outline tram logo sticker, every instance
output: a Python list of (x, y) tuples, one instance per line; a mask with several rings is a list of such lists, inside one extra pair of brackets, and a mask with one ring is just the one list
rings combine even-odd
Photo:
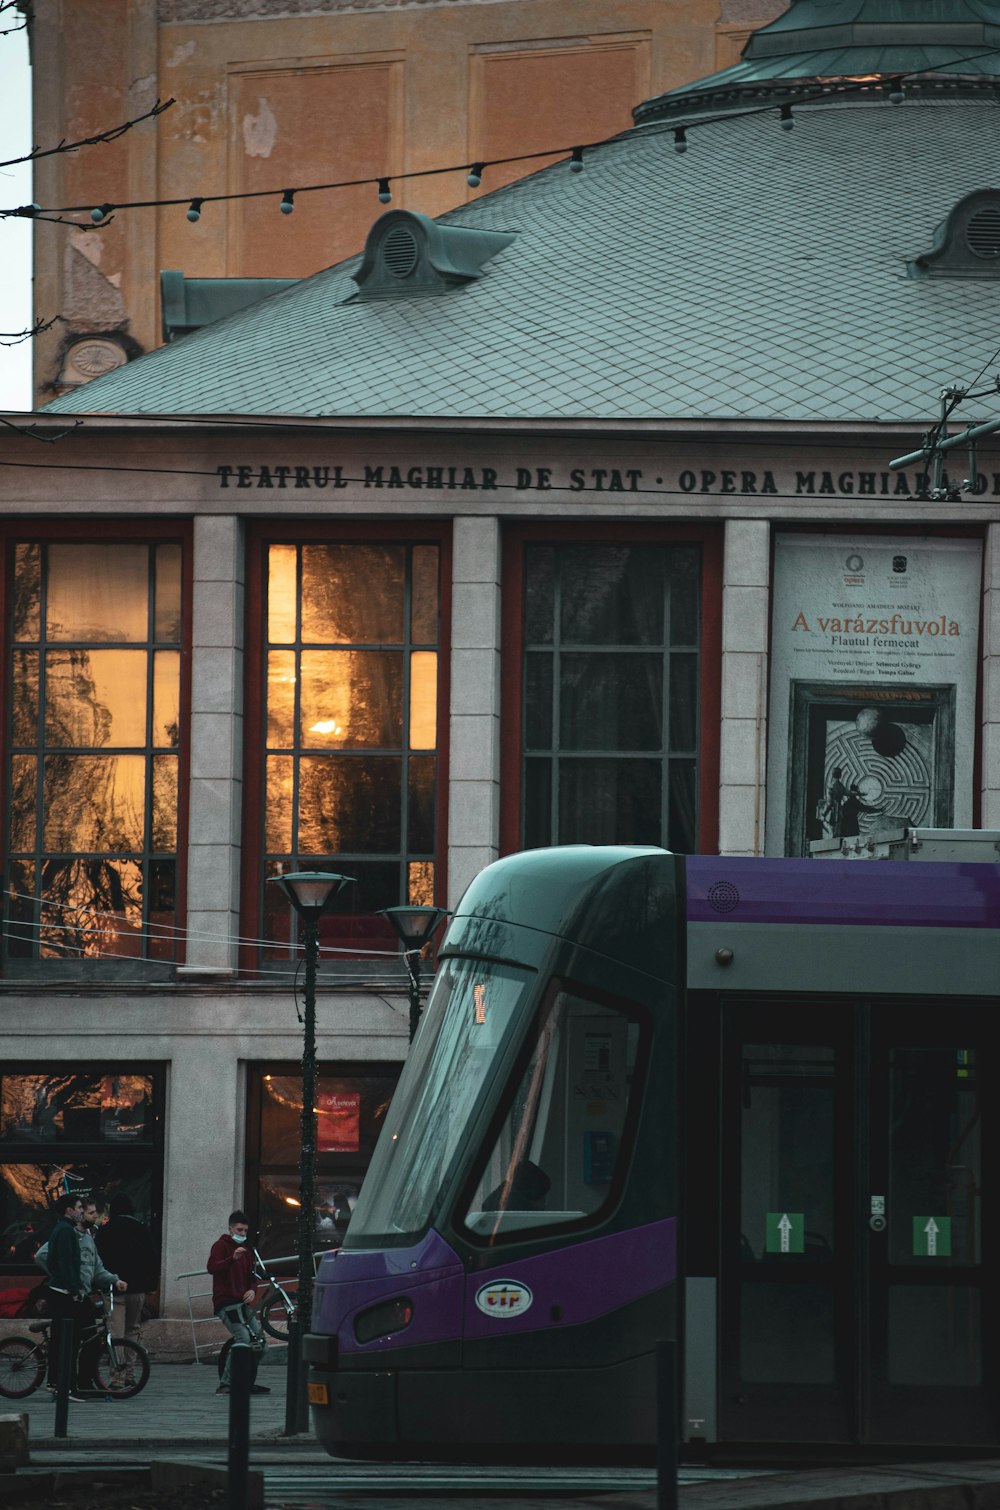
[(944, 1216), (915, 1216), (913, 1220), (913, 1256), (930, 1257), (950, 1257), (952, 1252), (951, 1243), (951, 1218)]
[(804, 1213), (768, 1212), (766, 1216), (766, 1253), (804, 1253)]
[(528, 1310), (534, 1301), (531, 1289), (519, 1282), (510, 1280), (496, 1280), (480, 1287), (475, 1296), (475, 1303), (478, 1309), (485, 1314), (504, 1320), (510, 1319)]

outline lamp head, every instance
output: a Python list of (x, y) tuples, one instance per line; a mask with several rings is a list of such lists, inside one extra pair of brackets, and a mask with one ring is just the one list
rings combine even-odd
[(379, 915), (387, 918), (398, 937), (407, 949), (420, 949), (433, 934), (442, 921), (449, 915), (447, 910), (432, 906), (409, 906), (404, 905), (380, 910)]
[(344, 885), (352, 883), (354, 878), (331, 872), (295, 872), (269, 878), (271, 882), (278, 884), (298, 915), (306, 919), (319, 917), (325, 912)]

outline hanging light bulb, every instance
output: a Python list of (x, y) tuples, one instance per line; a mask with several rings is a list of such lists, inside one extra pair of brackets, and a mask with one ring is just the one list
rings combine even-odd
[(679, 154), (687, 153), (688, 147), (685, 127), (676, 127), (673, 133), (673, 143), (675, 152)]
[(188, 221), (194, 223), (200, 220), (201, 216), (201, 207), (203, 202), (203, 198), (196, 198), (192, 200), (186, 213), (186, 217)]
[(294, 202), (295, 191), (287, 188), (284, 192), (279, 208), (281, 213), (288, 215), (293, 213), (295, 207)]
[(793, 116), (791, 104), (785, 103), (780, 108), (780, 113), (779, 124), (781, 129), (785, 131), (791, 131), (795, 124)]
[(573, 147), (569, 165), (570, 171), (574, 173), (580, 173), (584, 170), (583, 153), (583, 147)]
[(485, 167), (485, 163), (476, 163), (471, 166), (467, 178), (467, 183), (470, 188), (478, 188), (482, 181), (482, 175)]
[(388, 204), (392, 202), (392, 194), (390, 185), (390, 181), (388, 177), (383, 177), (378, 179), (378, 198), (380, 203), (384, 204)]
[(109, 216), (115, 206), (106, 203), (91, 210), (90, 215), (91, 220), (96, 224), (100, 223)]

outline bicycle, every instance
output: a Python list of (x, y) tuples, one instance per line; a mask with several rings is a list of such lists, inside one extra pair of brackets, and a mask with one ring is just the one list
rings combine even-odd
[[(150, 1371), (150, 1357), (145, 1348), (131, 1340), (113, 1336), (109, 1327), (114, 1305), (114, 1292), (110, 1290), (108, 1304), (95, 1311), (92, 1326), (81, 1340), (81, 1349), (103, 1331), (104, 1338), (93, 1368), (93, 1386), (112, 1399), (128, 1399), (138, 1394), (148, 1382)], [(0, 1339), (0, 1396), (12, 1399), (24, 1399), (39, 1389), (46, 1377), (52, 1340), (52, 1318), (31, 1322), (27, 1330), (35, 1337), (15, 1336)]]
[(266, 1263), (255, 1247), (253, 1277), (268, 1286), (263, 1295), (254, 1305), (266, 1334), (280, 1341), (287, 1341), (289, 1322), (294, 1321), (296, 1313), (296, 1298), (285, 1289), (280, 1279), (274, 1277), (267, 1272)]
[[(287, 1342), (289, 1323), (296, 1318), (296, 1298), (285, 1289), (281, 1281), (267, 1273), (265, 1262), (255, 1247), (253, 1251), (254, 1258), (253, 1277), (267, 1286), (262, 1298), (252, 1304), (265, 1332), (274, 1339)], [(231, 1335), (223, 1344), (217, 1357), (218, 1375), (222, 1378), (233, 1342)]]

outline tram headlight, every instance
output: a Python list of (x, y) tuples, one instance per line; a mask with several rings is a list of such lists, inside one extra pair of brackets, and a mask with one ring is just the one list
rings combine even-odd
[(358, 1314), (353, 1322), (356, 1340), (360, 1343), (365, 1343), (394, 1334), (408, 1327), (412, 1320), (414, 1310), (412, 1301), (407, 1298), (398, 1298), (372, 1307)]

